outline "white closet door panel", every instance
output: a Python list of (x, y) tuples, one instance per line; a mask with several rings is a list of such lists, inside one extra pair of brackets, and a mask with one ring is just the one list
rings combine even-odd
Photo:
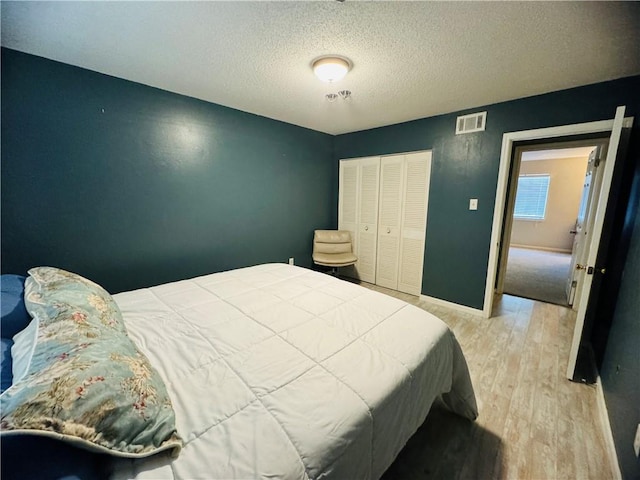
[[(338, 229), (350, 231), (354, 250), (357, 256), (358, 242), (358, 230), (357, 215), (358, 217), (359, 169), (357, 161), (350, 161), (340, 160), (339, 185)], [(342, 273), (350, 277), (358, 278), (357, 270), (354, 266), (344, 267)]]
[(428, 168), (431, 164), (427, 160), (431, 153), (422, 152), (421, 153), (408, 155), (406, 156), (405, 175), (405, 189), (404, 202), (403, 229), (414, 229), (420, 231), (425, 230), (428, 192)]
[(391, 289), (397, 289), (398, 279), (398, 262), (399, 244), (397, 236), (380, 235), (378, 239), (378, 252), (376, 270), (376, 284)]
[(375, 283), (376, 277), (378, 206), (380, 162), (379, 157), (371, 157), (358, 160), (359, 165), (358, 228), (358, 249), (356, 253), (358, 260), (356, 266), (359, 279), (371, 283)]
[(382, 157), (380, 164), (380, 184), (378, 234), (378, 247), (376, 277), (376, 284), (393, 289), (397, 289), (398, 281), (398, 264), (400, 249), (400, 230), (402, 214), (404, 155)]
[(404, 155), (399, 156), (385, 157), (381, 158), (380, 191), (379, 225), (387, 227), (396, 227), (400, 226), (402, 202), (402, 183), (403, 163)]
[(402, 238), (402, 254), (400, 258), (400, 269), (398, 283), (398, 290), (407, 293), (415, 295), (420, 295), (421, 291), (424, 253), (424, 239)]
[(380, 165), (378, 157), (373, 157), (360, 160), (361, 168), (360, 178), (359, 211), (359, 224), (377, 225), (378, 211), (379, 175), (379, 171)]
[(361, 228), (359, 232), (359, 240), (357, 256), (358, 256), (358, 260), (356, 266), (358, 278), (365, 282), (374, 283), (376, 282), (376, 258), (377, 236), (374, 230), (372, 233)]
[(357, 220), (358, 190), (358, 162), (340, 161), (340, 168), (339, 191), (339, 229), (342, 229), (340, 225), (344, 223), (349, 224), (355, 224)]
[(431, 152), (420, 152), (406, 156), (404, 183), (405, 187), (403, 201), (403, 219), (400, 245), (398, 290), (407, 293), (417, 295), (421, 294), (422, 282), (428, 200), (431, 164)]

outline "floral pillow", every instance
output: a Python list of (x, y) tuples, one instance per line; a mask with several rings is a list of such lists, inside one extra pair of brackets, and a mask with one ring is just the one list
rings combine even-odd
[(30, 270), (25, 286), (25, 301), (27, 309), (37, 323), (36, 343), (24, 375), (0, 396), (1, 413), (0, 435), (41, 435), (60, 439), (88, 449), (124, 457), (143, 457), (171, 448), (175, 457), (183, 446), (175, 427), (175, 415), (165, 386), (158, 374), (128, 336), (118, 307), (110, 295), (98, 285), (78, 275), (50, 267), (39, 267)]

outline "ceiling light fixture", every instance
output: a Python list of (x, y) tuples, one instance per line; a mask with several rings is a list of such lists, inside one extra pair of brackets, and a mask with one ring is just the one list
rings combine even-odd
[(330, 102), (335, 102), (338, 98), (342, 98), (344, 100), (349, 100), (351, 97), (351, 91), (347, 90), (342, 90), (337, 93), (330, 93), (325, 95), (325, 98)]
[(312, 67), (315, 74), (319, 79), (325, 82), (335, 82), (341, 80), (347, 74), (351, 67), (351, 62), (347, 59), (343, 57), (333, 55), (331, 56), (325, 56), (318, 58), (312, 62)]

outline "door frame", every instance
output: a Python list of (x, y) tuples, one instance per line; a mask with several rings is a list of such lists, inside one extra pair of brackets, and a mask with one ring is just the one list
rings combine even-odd
[(512, 163), (510, 167), (509, 182), (504, 212), (505, 216), (500, 241), (500, 248), (498, 252), (498, 266), (495, 285), (495, 294), (502, 294), (504, 291), (504, 285), (508, 260), (509, 250), (513, 224), (513, 213), (517, 191), (517, 184), (521, 166), (522, 159), (522, 155), (526, 152), (542, 150), (559, 150), (569, 148), (577, 148), (591, 146), (598, 148), (606, 149), (609, 141), (609, 136), (604, 136), (608, 132), (604, 132), (602, 138), (574, 140), (564, 140), (560, 139), (550, 142), (545, 141), (531, 145), (516, 145), (513, 149)]
[[(507, 188), (512, 167), (512, 157), (515, 142), (535, 140), (552, 140), (571, 136), (611, 132), (614, 125), (614, 119), (519, 131), (503, 133), (503, 137), (494, 208), (493, 221), (487, 270), (483, 314), (488, 319), (491, 315), (493, 306), (500, 248), (505, 210)], [(624, 127), (628, 126), (633, 118), (625, 118)], [(614, 162), (618, 159), (616, 155)]]

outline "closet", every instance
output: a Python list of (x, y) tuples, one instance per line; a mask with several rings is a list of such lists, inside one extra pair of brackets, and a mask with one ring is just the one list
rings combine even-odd
[(340, 160), (338, 229), (350, 230), (358, 260), (355, 266), (345, 270), (346, 275), (374, 284), (416, 295), (421, 293), (431, 159), (431, 151), (405, 154)]

